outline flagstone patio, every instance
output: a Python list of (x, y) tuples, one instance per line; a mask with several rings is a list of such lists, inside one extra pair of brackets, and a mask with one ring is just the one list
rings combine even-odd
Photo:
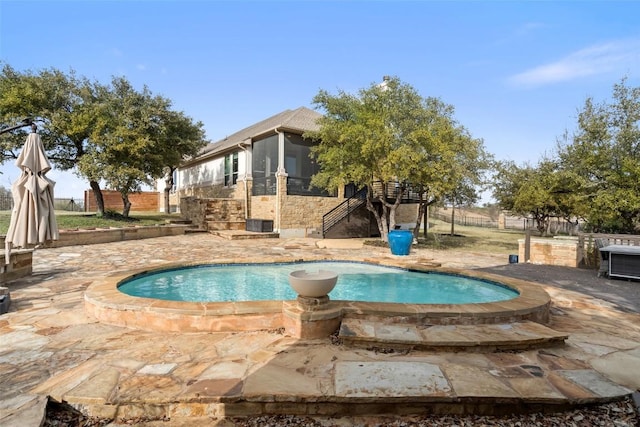
[[(90, 284), (111, 274), (166, 264), (239, 260), (250, 261), (256, 253), (276, 261), (289, 258), (384, 259), (412, 262), (429, 260), (444, 267), (516, 272), (503, 255), (415, 249), (408, 257), (394, 257), (384, 248), (361, 246), (361, 241), (330, 242), (307, 239), (229, 240), (205, 233), (112, 243), (36, 250), (33, 255), (33, 275), (8, 284), (13, 302), (9, 313), (0, 316), (0, 372), (3, 386), (0, 390), (0, 425), (30, 426), (42, 418), (43, 397), (65, 402), (90, 415), (124, 421), (137, 418), (200, 422), (234, 416), (278, 414), (355, 416), (364, 414), (493, 413), (565, 409), (573, 406), (619, 399), (640, 389), (640, 313), (621, 310), (613, 303), (549, 284), (543, 285), (552, 298), (551, 317), (547, 327), (568, 339), (563, 343), (509, 351), (459, 351), (383, 346), (351, 346), (334, 336), (306, 341), (285, 335), (278, 329), (261, 331), (196, 333), (147, 331), (101, 323), (84, 311), (84, 292)], [(415, 336), (415, 331), (405, 331), (408, 338)]]

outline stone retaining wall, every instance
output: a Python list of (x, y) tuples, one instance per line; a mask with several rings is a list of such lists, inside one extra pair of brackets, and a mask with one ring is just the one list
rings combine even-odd
[(552, 265), (572, 267), (579, 267), (581, 256), (579, 251), (577, 238), (562, 238), (558, 239), (554, 238), (530, 238), (530, 258), (525, 260), (525, 239), (519, 239), (519, 262), (529, 262), (535, 264)]
[[(3, 249), (0, 255), (0, 285), (29, 275), (32, 273), (32, 258), (33, 250), (15, 250), (11, 251), (9, 264), (5, 264), (6, 257)], [(2, 246), (4, 249), (4, 237), (2, 237)]]
[(188, 219), (196, 227), (206, 230), (206, 221), (207, 199), (202, 199), (190, 196), (180, 198), (180, 212), (182, 217)]
[[(135, 226), (120, 228), (105, 228), (70, 230), (60, 230), (59, 239), (41, 246), (48, 248), (105, 243), (120, 241), (133, 240), (185, 234), (186, 230), (193, 227), (191, 225), (177, 224), (166, 224), (168, 225), (146, 226)], [(4, 249), (5, 236), (0, 236), (0, 244)], [(14, 251), (22, 251), (19, 249), (14, 249)], [(4, 258), (4, 251), (2, 255)]]

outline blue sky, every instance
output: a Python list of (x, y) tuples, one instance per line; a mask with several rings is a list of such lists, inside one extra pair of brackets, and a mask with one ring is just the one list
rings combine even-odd
[[(626, 76), (628, 85), (640, 87), (640, 2), (630, 1), (491, 1), (339, 1), (62, 1), (0, 0), (0, 60), (19, 70), (38, 70), (52, 67), (108, 83), (113, 75), (124, 76), (140, 89), (145, 84), (152, 92), (170, 98), (177, 109), (204, 123), (208, 139), (214, 141), (281, 111), (302, 106), (312, 107), (312, 98), (319, 90), (355, 92), (392, 75), (413, 86), (423, 97), (434, 96), (455, 107), (457, 119), (498, 159), (535, 163), (543, 154), (552, 152), (558, 138), (566, 131), (574, 131), (578, 112), (589, 95), (599, 102), (609, 100), (613, 85)], [(57, 181), (56, 197), (81, 197), (88, 183), (54, 170), (47, 175)], [(0, 185), (8, 188), (19, 173), (12, 163), (0, 167)]]

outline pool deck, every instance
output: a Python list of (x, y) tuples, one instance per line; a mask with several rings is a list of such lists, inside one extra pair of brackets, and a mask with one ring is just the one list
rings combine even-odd
[[(0, 316), (0, 426), (36, 426), (41, 422), (47, 397), (67, 402), (89, 414), (123, 421), (140, 417), (167, 421), (166, 425), (212, 425), (212, 419), (274, 413), (332, 417), (363, 414), (498, 413), (514, 410), (552, 410), (622, 398), (640, 389), (640, 314), (637, 309), (577, 291), (611, 287), (628, 286), (629, 282), (596, 278), (596, 272), (550, 269), (545, 266), (508, 265), (506, 255), (420, 249), (405, 257), (393, 257), (386, 248), (362, 247), (360, 240), (332, 241), (309, 239), (230, 240), (205, 233), (133, 241), (35, 250), (33, 257), (33, 275), (8, 284), (12, 300), (10, 312)], [(280, 330), (206, 333), (156, 332), (105, 324), (85, 312), (84, 294), (89, 285), (114, 274), (177, 263), (250, 262), (258, 256), (275, 261), (294, 259), (384, 259), (400, 263), (430, 262), (447, 268), (474, 269), (538, 282), (552, 297), (551, 317), (547, 327), (568, 337), (565, 342), (511, 351), (458, 351), (454, 349), (412, 348), (388, 346), (351, 346), (332, 337), (304, 341), (284, 334)], [(469, 342), (505, 333), (506, 326), (496, 331), (467, 331)], [(410, 328), (392, 328), (394, 340), (410, 339), (416, 332)], [(438, 331), (450, 340), (463, 338), (454, 326)]]

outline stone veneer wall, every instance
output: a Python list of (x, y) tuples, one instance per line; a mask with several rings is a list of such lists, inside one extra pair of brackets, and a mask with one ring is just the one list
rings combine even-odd
[(243, 198), (241, 197), (236, 197), (235, 193), (239, 186), (233, 187), (225, 187), (222, 185), (218, 184), (216, 185), (212, 185), (192, 186), (184, 188), (180, 188), (177, 193), (181, 199), (185, 197), (191, 197), (203, 199), (224, 198)]
[(529, 262), (535, 264), (552, 265), (574, 267), (578, 267), (580, 261), (579, 256), (578, 243), (577, 239), (565, 238), (561, 239), (549, 238), (530, 238), (530, 260), (525, 260), (525, 239), (519, 239), (519, 262)]
[(280, 216), (281, 220), (280, 228), (285, 229), (306, 230), (310, 228), (318, 229), (322, 230), (322, 221), (323, 215), (344, 201), (343, 199), (336, 197), (306, 196), (296, 196), (292, 195), (286, 197), (282, 204)]
[[(33, 250), (12, 250), (10, 257), (10, 263), (5, 264), (6, 257), (3, 249), (0, 255), (0, 285), (32, 274), (32, 258)], [(4, 248), (4, 239), (2, 239), (3, 243), (2, 247)]]
[(245, 218), (244, 201), (236, 199), (219, 199), (210, 199), (207, 201), (206, 214), (206, 230), (245, 230)]
[(264, 195), (262, 196), (251, 196), (250, 209), (249, 217), (255, 219), (259, 219), (274, 220), (274, 227), (278, 226), (275, 224), (276, 217), (276, 195)]
[(194, 196), (180, 197), (180, 212), (182, 217), (191, 221), (194, 226), (201, 229), (206, 229), (206, 219), (207, 199), (201, 199)]
[(245, 218), (244, 202), (242, 200), (226, 198), (204, 199), (193, 197), (183, 197), (180, 204), (181, 216), (186, 219), (190, 220), (193, 225), (201, 229), (208, 230), (208, 221), (227, 222), (243, 222)]
[(228, 221), (244, 221), (244, 205), (242, 200), (232, 199), (209, 199), (206, 204), (207, 208), (207, 214), (211, 217), (207, 218), (211, 220)]

